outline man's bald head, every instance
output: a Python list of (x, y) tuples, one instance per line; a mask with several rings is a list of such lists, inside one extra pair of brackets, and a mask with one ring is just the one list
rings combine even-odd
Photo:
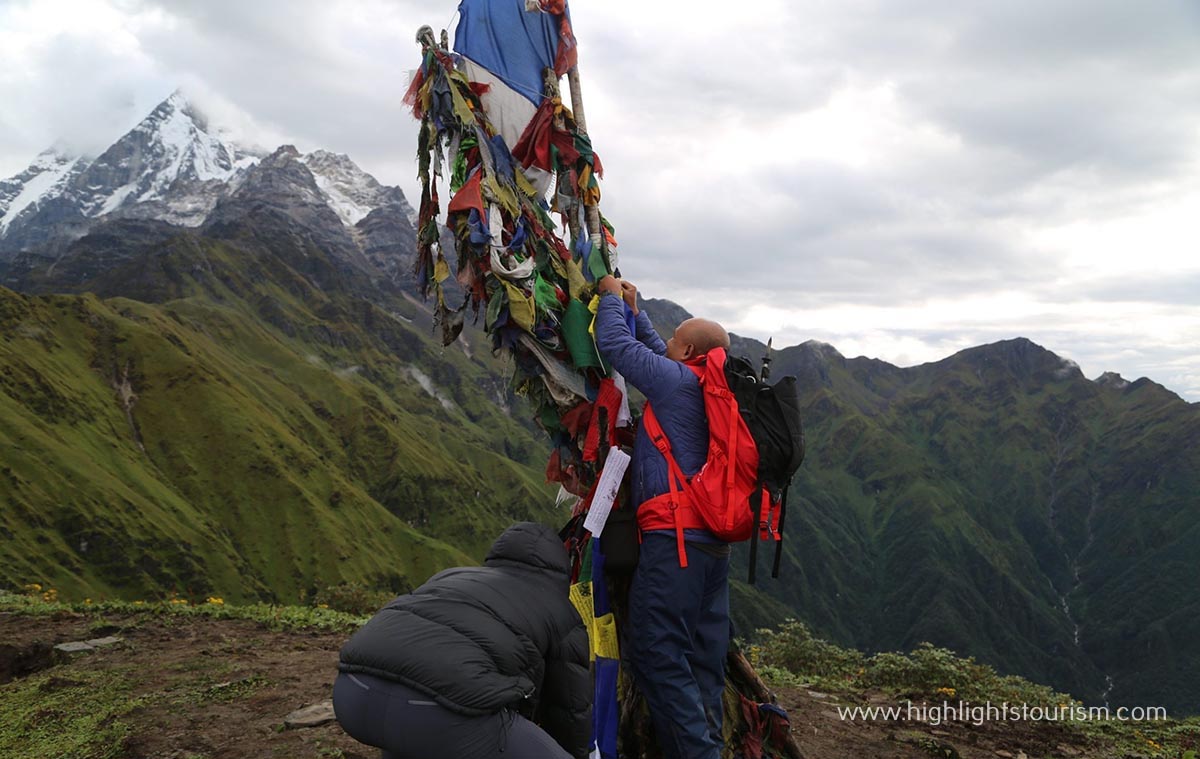
[(681, 323), (677, 328), (673, 336), (667, 343), (667, 357), (679, 361), (684, 361), (704, 354), (716, 347), (728, 348), (730, 344), (728, 333), (721, 325), (714, 321), (701, 318), (690, 318)]

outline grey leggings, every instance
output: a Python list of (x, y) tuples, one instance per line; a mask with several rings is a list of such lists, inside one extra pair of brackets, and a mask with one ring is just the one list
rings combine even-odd
[(339, 673), (334, 685), (333, 698), (336, 717), (346, 733), (361, 742), (383, 749), (382, 759), (432, 759), (436, 757), (454, 757), (458, 759), (571, 759), (570, 755), (539, 726), (510, 710), (488, 715), (471, 717), (460, 715), (432, 701), (429, 697), (402, 684), (362, 674)]

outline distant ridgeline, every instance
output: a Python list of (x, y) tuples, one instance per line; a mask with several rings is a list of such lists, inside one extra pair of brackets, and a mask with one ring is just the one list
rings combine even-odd
[[(428, 312), (408, 295), (416, 249), (410, 208), (397, 188), (382, 187), (344, 156), (282, 148), (267, 156), (223, 142), (177, 93), (96, 160), (42, 155), (28, 170), (0, 184), (0, 335), (0, 586), (54, 585), (65, 598), (151, 598), (170, 594), (295, 602), (338, 584), (367, 583), (399, 592), (447, 565), (480, 560), (491, 539), (512, 520), (564, 521), (544, 478), (545, 442), (477, 330), (443, 350), (431, 334)], [(773, 375), (797, 374), (804, 392), (809, 454), (792, 490), (782, 579), (734, 588), (740, 632), (795, 614), (827, 638), (868, 651), (909, 649), (924, 640), (1098, 703), (1165, 706), (1175, 714), (1200, 713), (1200, 409), (1149, 380), (1085, 379), (1075, 365), (1019, 338), (965, 351), (938, 363), (903, 369), (811, 342), (775, 353)], [(675, 303), (649, 300), (645, 308), (664, 333), (686, 315)], [(736, 337), (733, 352), (759, 359), (763, 345)]]

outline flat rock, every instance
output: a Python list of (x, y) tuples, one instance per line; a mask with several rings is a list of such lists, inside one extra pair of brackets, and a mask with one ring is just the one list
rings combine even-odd
[(91, 646), (96, 648), (113, 645), (122, 642), (123, 638), (119, 637), (109, 636), (100, 638), (88, 640), (86, 643)]
[(69, 642), (58, 644), (54, 646), (55, 650), (61, 651), (65, 653), (77, 653), (95, 650), (93, 646), (86, 642), (80, 641), (76, 642)]
[(829, 694), (824, 693), (810, 690), (807, 692), (809, 696), (813, 698), (822, 699), (827, 698)]
[(289, 713), (283, 722), (288, 729), (294, 729), (314, 727), (326, 724), (336, 720), (332, 700), (328, 700), (302, 708)]

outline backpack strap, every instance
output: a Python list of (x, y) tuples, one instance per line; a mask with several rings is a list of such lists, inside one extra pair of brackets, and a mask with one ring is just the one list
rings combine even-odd
[(683, 521), (680, 512), (685, 511), (690, 515), (690, 504), (686, 503), (684, 490), (688, 481), (673, 455), (669, 441), (654, 413), (651, 405), (648, 401), (644, 407), (642, 423), (647, 435), (662, 455), (668, 466), (668, 493), (646, 502), (649, 503), (665, 498), (668, 502), (675, 528), (678, 554), (681, 567), (686, 568), (688, 565), (685, 546)]
[(781, 562), (782, 542), (786, 511), (786, 504), (790, 483), (783, 488), (780, 500), (778, 522), (776, 536), (776, 544), (772, 572), (772, 578), (778, 578), (779, 576)]

